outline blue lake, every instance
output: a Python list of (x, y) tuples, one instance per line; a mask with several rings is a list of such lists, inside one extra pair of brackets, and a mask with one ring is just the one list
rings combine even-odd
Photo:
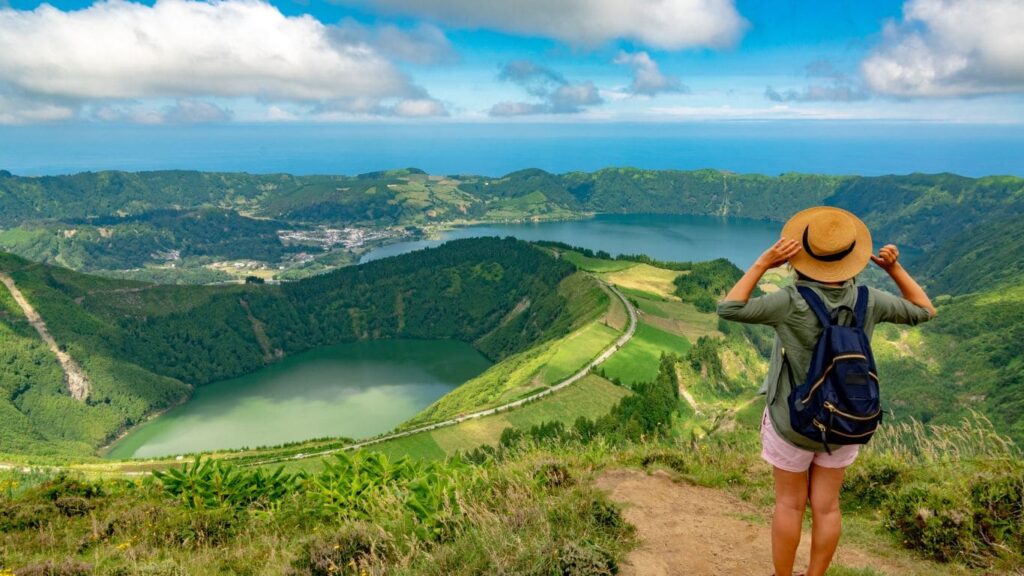
[(557, 241), (594, 250), (604, 250), (613, 255), (624, 254), (644, 254), (660, 260), (673, 261), (703, 261), (724, 257), (742, 267), (748, 267), (768, 247), (777, 240), (781, 229), (781, 223), (733, 218), (720, 218), (703, 216), (626, 214), (602, 214), (590, 219), (551, 222), (496, 224), (462, 227), (442, 232), (439, 238), (398, 243), (376, 249), (362, 256), (363, 262), (434, 246), (453, 239), (484, 236), (512, 236), (529, 241), (540, 240)]

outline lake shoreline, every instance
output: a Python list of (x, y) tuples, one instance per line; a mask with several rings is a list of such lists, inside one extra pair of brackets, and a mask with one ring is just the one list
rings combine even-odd
[(173, 405), (155, 412), (122, 431), (95, 452), (104, 461), (164, 458), (194, 453), (248, 449), (339, 437), (359, 439), (380, 434), (408, 420), (437, 399), (490, 367), (492, 363), (469, 344), (458, 340), (401, 338), (347, 342), (318, 347), (291, 356), (247, 374), (194, 388), (192, 394)]

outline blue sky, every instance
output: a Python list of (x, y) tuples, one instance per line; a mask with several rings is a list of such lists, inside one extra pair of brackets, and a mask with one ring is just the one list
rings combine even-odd
[(77, 123), (146, 125), (251, 122), (675, 122), (755, 120), (901, 121), (1018, 124), (1024, 121), (1024, 5), (1016, 0), (925, 0), (849, 2), (794, 0), (365, 0), (300, 1), (222, 0), (211, 2), (160, 0), (156, 3), (0, 0), (0, 124)]

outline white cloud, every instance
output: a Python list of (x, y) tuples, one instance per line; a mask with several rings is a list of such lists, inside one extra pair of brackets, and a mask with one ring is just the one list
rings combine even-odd
[(107, 122), (128, 122), (142, 124), (189, 124), (223, 122), (230, 120), (232, 116), (232, 112), (213, 103), (192, 99), (180, 99), (172, 105), (157, 107), (136, 104), (130, 105), (122, 105), (112, 104), (102, 105), (94, 109), (91, 115), (94, 119)]
[(73, 107), (54, 102), (40, 102), (35, 99), (17, 95), (0, 93), (0, 124), (21, 124), (65, 120), (72, 118), (76, 112)]
[(663, 74), (654, 60), (650, 58), (649, 54), (643, 51), (632, 53), (621, 51), (614, 61), (615, 64), (630, 66), (633, 70), (633, 80), (627, 91), (633, 94), (653, 96), (659, 93), (689, 93), (689, 88), (683, 84), (679, 78), (675, 76)]
[(439, 64), (456, 62), (459, 57), (442, 30), (433, 25), (422, 23), (408, 30), (389, 24), (385, 24), (371, 27), (350, 19), (337, 25), (333, 31), (335, 38), (344, 43), (364, 43), (370, 45), (387, 57), (417, 64)]
[(865, 88), (860, 80), (853, 78), (837, 69), (831, 61), (824, 59), (820, 59), (808, 63), (805, 68), (807, 77), (816, 79), (810, 84), (800, 89), (777, 90), (769, 84), (764, 93), (765, 98), (774, 102), (822, 102), (826, 101), (843, 102), (851, 102), (867, 100), (872, 96)]
[[(156, 110), (165, 120), (191, 121), (216, 112), (201, 105), (201, 98), (253, 98), (266, 102), (330, 103), (336, 108), (397, 111), (397, 103), (431, 99), (367, 39), (351, 38), (309, 16), (288, 17), (264, 0), (159, 0), (151, 6), (120, 0), (107, 0), (81, 10), (63, 11), (45, 4), (32, 11), (0, 9), (0, 86), (34, 98), (35, 103), (60, 103), (81, 110), (88, 104), (120, 110), (143, 110), (138, 100), (176, 98), (187, 107), (176, 111)], [(397, 38), (401, 31), (384, 29), (381, 38)], [(417, 34), (428, 38), (435, 33), (426, 28)], [(155, 116), (145, 113), (139, 121), (151, 121)], [(16, 114), (3, 107), (2, 114)]]
[(867, 100), (871, 96), (862, 88), (850, 82), (837, 82), (822, 84), (811, 84), (799, 90), (789, 89), (780, 91), (771, 86), (767, 87), (764, 93), (765, 98), (774, 102), (820, 102), (824, 101), (847, 102)]
[(448, 113), (444, 105), (440, 102), (433, 99), (426, 98), (422, 99), (409, 99), (400, 101), (394, 105), (392, 112), (395, 116), (415, 118), (416, 117), (425, 117), (446, 116)]
[(585, 106), (601, 104), (603, 100), (593, 82), (589, 81), (574, 84), (565, 79), (562, 75), (551, 69), (526, 60), (520, 60), (506, 64), (499, 75), (501, 79), (510, 81), (521, 86), (531, 95), (541, 100), (541, 102), (501, 102), (494, 105), (489, 112), (491, 116), (516, 116), (538, 114), (573, 114), (581, 112)]
[(631, 40), (654, 48), (677, 49), (702, 46), (715, 48), (733, 45), (748, 25), (735, 8), (733, 0), (332, 0), (337, 3), (369, 6), (386, 12), (412, 15), (434, 19), (449, 25), (471, 28), (487, 28), (517, 34), (552, 38), (577, 45), (592, 46), (616, 39)]
[(886, 24), (881, 44), (862, 62), (862, 72), (869, 86), (876, 92), (903, 97), (951, 97), (1024, 91), (1024, 3), (1019, 0), (910, 0), (904, 5), (902, 22)]

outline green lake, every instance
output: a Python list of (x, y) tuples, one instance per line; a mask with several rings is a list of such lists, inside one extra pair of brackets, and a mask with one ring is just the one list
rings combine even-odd
[[(394, 428), (458, 385), (487, 369), (489, 362), (465, 342), (388, 340), (333, 346), (290, 357), (263, 370), (239, 378), (200, 387), (189, 402), (141, 426), (116, 443), (108, 455), (112, 458), (144, 458), (208, 450), (263, 446), (322, 437), (366, 438)], [(778, 238), (780, 223), (702, 216), (627, 214), (603, 214), (589, 219), (553, 222), (494, 224), (447, 229), (436, 239), (395, 243), (364, 254), (363, 261), (392, 256), (455, 239), (478, 236), (513, 236), (526, 240), (552, 240), (616, 254), (644, 254), (667, 261), (708, 260), (724, 256), (744, 268)]]
[(274, 445), (313, 438), (342, 436), (361, 439), (391, 430), (457, 386), (485, 370), (491, 363), (467, 343), (444, 340), (379, 340), (329, 346), (285, 358), (278, 363), (245, 376), (200, 387), (190, 401), (134, 429), (111, 448), (108, 458), (148, 458), (208, 450)]

